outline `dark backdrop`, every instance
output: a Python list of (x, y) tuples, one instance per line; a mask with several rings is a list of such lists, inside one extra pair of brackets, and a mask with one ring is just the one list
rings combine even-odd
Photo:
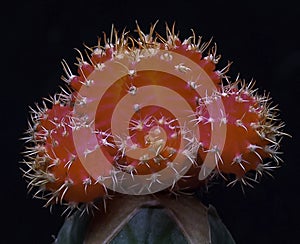
[(56, 235), (64, 220), (55, 209), (51, 214), (48, 209), (42, 208), (43, 202), (35, 199), (31, 199), (19, 169), (20, 153), (23, 149), (23, 142), (18, 140), (27, 126), (28, 108), (36, 102), (41, 102), (41, 97), (45, 97), (58, 91), (58, 86), (63, 84), (59, 77), (63, 74), (60, 61), (65, 58), (71, 65), (75, 60), (76, 53), (73, 48), (83, 49), (82, 42), (91, 45), (96, 44), (97, 37), (104, 31), (109, 32), (112, 22), (120, 31), (125, 27), (131, 30), (135, 29), (135, 19), (145, 31), (151, 23), (159, 19), (158, 31), (163, 30), (165, 21), (171, 24), (175, 21), (183, 39), (191, 34), (190, 27), (207, 40), (212, 36), (218, 45), (218, 51), (222, 56), (221, 67), (229, 60), (234, 62), (229, 75), (235, 77), (238, 73), (249, 82), (252, 77), (256, 80), (258, 89), (269, 91), (275, 103), (278, 103), (281, 110), (282, 118), (287, 124), (286, 131), (293, 135), (293, 139), (284, 138), (282, 149), (285, 153), (283, 157), (285, 161), (281, 169), (274, 172), (275, 179), (267, 178), (253, 190), (248, 188), (244, 197), (238, 187), (228, 189), (218, 186), (213, 187), (206, 199), (217, 208), (218, 212), (238, 243), (298, 243), (299, 219), (299, 181), (300, 177), (299, 142), (299, 98), (300, 66), (299, 61), (300, 51), (299, 42), (300, 7), (291, 1), (240, 1), (236, 3), (229, 1), (183, 1), (179, 0), (149, 1), (85, 1), (38, 0), (32, 1), (7, 2), (1, 8), (1, 97), (1, 151), (1, 188), (2, 192), (1, 203), (1, 232), (0, 243), (49, 243), (53, 240), (51, 235)]

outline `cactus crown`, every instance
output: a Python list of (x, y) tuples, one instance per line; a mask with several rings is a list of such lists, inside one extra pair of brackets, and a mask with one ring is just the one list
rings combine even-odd
[[(77, 64), (78, 69), (75, 75), (64, 59), (62, 64), (65, 74), (61, 79), (68, 85), (51, 98), (45, 98), (41, 106), (31, 107), (29, 126), (24, 139), (26, 143), (23, 172), (30, 189), (37, 189), (34, 197), (45, 199), (47, 207), (57, 203), (67, 205), (67, 209), (75, 209), (80, 204), (85, 204), (87, 211), (96, 206), (95, 201), (108, 198), (118, 191), (125, 192), (131, 187), (135, 189), (132, 194), (146, 194), (167, 188), (170, 191), (180, 191), (198, 188), (218, 175), (222, 176), (231, 186), (238, 182), (251, 186), (261, 178), (264, 173), (269, 174), (282, 163), (279, 150), (281, 138), (287, 134), (281, 131), (285, 124), (279, 120), (277, 107), (271, 105), (270, 96), (257, 94), (253, 81), (247, 83), (238, 78), (232, 82), (226, 75), (232, 63), (221, 69), (217, 69), (217, 64), (220, 58), (215, 44), (211, 46), (211, 41), (204, 42), (192, 32), (191, 36), (182, 41), (176, 33), (174, 25), (170, 28), (166, 25), (166, 37), (155, 33), (155, 24), (150, 27), (149, 34), (145, 34), (137, 24), (137, 39), (124, 30), (120, 35), (113, 27), (109, 38), (104, 34), (95, 47), (86, 47), (86, 57), (78, 50)], [(102, 155), (112, 166), (103, 173), (95, 172), (86, 165), (97, 160), (97, 155)], [(136, 183), (137, 187), (133, 186), (137, 176), (143, 176), (143, 183)], [(114, 82), (107, 83), (106, 78), (116, 73)], [(184, 79), (189, 73), (200, 75)], [(75, 139), (79, 131), (81, 140)], [(128, 181), (130, 185), (123, 185), (122, 181)]]

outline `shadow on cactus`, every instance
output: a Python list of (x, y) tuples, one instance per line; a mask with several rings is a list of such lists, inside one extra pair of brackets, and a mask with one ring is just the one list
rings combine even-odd
[(172, 28), (166, 27), (166, 36), (155, 32), (155, 23), (146, 35), (137, 24), (134, 36), (126, 30), (120, 33), (113, 27), (109, 36), (103, 35), (95, 46), (88, 47), (82, 52), (78, 50), (76, 69), (63, 60), (62, 65), (65, 73), (62, 79), (67, 85), (50, 98), (45, 98), (42, 104), (30, 109), (29, 127), (24, 138), (26, 143), (22, 170), (30, 190), (36, 190), (33, 197), (45, 199), (45, 206), (66, 205), (66, 215), (78, 209), (84, 214), (106, 206), (106, 199), (116, 199), (121, 195), (146, 195), (162, 192), (178, 194), (192, 192), (212, 182), (219, 175), (230, 187), (238, 183), (242, 186), (252, 186), (259, 181), (264, 174), (270, 175), (282, 162), (279, 149), (282, 137), (288, 135), (282, 131), (284, 123), (280, 121), (277, 107), (273, 105), (269, 96), (258, 92), (253, 81), (247, 82), (238, 78), (233, 81), (227, 76), (231, 63), (222, 68), (216, 67), (221, 56), (217, 54), (217, 46), (210, 40), (205, 42), (192, 31), (192, 35), (186, 39), (180, 39), (173, 24)]

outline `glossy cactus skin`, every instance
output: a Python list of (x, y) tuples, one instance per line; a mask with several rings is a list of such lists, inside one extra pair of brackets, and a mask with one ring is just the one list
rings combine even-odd
[[(173, 191), (199, 188), (204, 183), (197, 178), (207, 152), (215, 153), (215, 169), (212, 174), (219, 174), (226, 179), (229, 175), (229, 185), (233, 185), (238, 181), (250, 186), (260, 178), (264, 172), (268, 173), (279, 165), (280, 161), (278, 149), (281, 138), (285, 133), (281, 131), (284, 124), (277, 121), (277, 109), (270, 107), (269, 97), (257, 95), (252, 83), (248, 84), (239, 80), (230, 82), (226, 74), (229, 69), (230, 63), (223, 69), (217, 71), (216, 66), (220, 57), (216, 53), (216, 44), (205, 53), (210, 43), (201, 43), (201, 38), (197, 39), (194, 34), (182, 42), (173, 30), (167, 28), (167, 38), (154, 34), (154, 26), (150, 27), (149, 35), (145, 35), (137, 25), (139, 37), (135, 39), (124, 32), (119, 36), (114, 29), (109, 40), (104, 35), (104, 47), (99, 40), (98, 46), (87, 48), (91, 53), (85, 59), (79, 51), (77, 75), (73, 74), (66, 62), (62, 62), (66, 75), (62, 78), (68, 85), (67, 91), (63, 90), (50, 99), (45, 99), (44, 107), (32, 110), (26, 141), (28, 145), (26, 149), (24, 162), (27, 166), (24, 175), (29, 179), (29, 187), (38, 189), (35, 196), (45, 198), (47, 206), (57, 203), (66, 204), (72, 210), (82, 202), (89, 208), (99, 199), (105, 199), (115, 193), (105, 186), (105, 180), (100, 176), (95, 180), (85, 169), (77, 154), (72, 135), (79, 127), (90, 127), (90, 121), (82, 119), (78, 121), (74, 111), (74, 105), (84, 106), (95, 101), (95, 97), (82, 97), (79, 92), (82, 87), (93, 87), (93, 81), (88, 78), (95, 71), (104, 70), (106, 62), (117, 62), (124, 55), (135, 55), (137, 61), (142, 52), (148, 52), (154, 55), (157, 50), (169, 50), (188, 58), (204, 70), (216, 87), (212, 94), (199, 98), (195, 91), (201, 84), (191, 82), (181, 84), (174, 76), (157, 71), (136, 71), (127, 67), (128, 73), (107, 90), (106, 96), (101, 99), (96, 114), (93, 133), (96, 134), (99, 146), (111, 163), (120, 171), (136, 175), (158, 174), (160, 170), (170, 166), (174, 157), (180, 150), (180, 139), (185, 133), (172, 113), (161, 106), (150, 105), (140, 108), (141, 101), (133, 108), (135, 112), (130, 121), (128, 128), (131, 145), (127, 145), (127, 139), (119, 135), (112, 135), (110, 128), (112, 115), (117, 103), (127, 94), (135, 95), (143, 86), (159, 84), (174, 90), (184, 98), (192, 109), (192, 114), (195, 118), (188, 121), (200, 129), (200, 137), (194, 138), (191, 147), (187, 150), (196, 150), (196, 156), (190, 158), (192, 165), (185, 175), (178, 174), (179, 178), (175, 180), (169, 190)], [(225, 144), (223, 150), (210, 146), (211, 135), (214, 129), (221, 124), (225, 124), (227, 128)], [(148, 148), (147, 153), (137, 160), (128, 155), (124, 145), (134, 148)], [(218, 117), (211, 117), (206, 105), (220, 101), (225, 106)], [(180, 64), (174, 67), (184, 73), (188, 68)], [(166, 135), (166, 141), (162, 141), (161, 136), (163, 130)], [(165, 183), (155, 179), (156, 183)]]

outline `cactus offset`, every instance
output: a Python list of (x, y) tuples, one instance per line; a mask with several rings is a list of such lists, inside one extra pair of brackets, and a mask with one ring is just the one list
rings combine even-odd
[[(287, 135), (281, 131), (284, 124), (277, 121), (277, 111), (275, 107), (270, 107), (269, 97), (257, 95), (252, 83), (247, 84), (238, 80), (231, 83), (226, 75), (229, 69), (230, 63), (220, 71), (215, 69), (220, 57), (216, 53), (216, 45), (209, 49), (210, 42), (201, 44), (201, 38), (196, 38), (195, 34), (181, 42), (173, 27), (171, 31), (167, 26), (167, 34), (166, 38), (154, 33), (154, 24), (146, 36), (137, 25), (138, 38), (134, 38), (124, 31), (120, 36), (114, 28), (109, 40), (104, 34), (104, 44), (99, 41), (96, 47), (88, 47), (86, 59), (79, 51), (77, 76), (73, 74), (66, 62), (61, 62), (66, 75), (62, 78), (68, 85), (68, 91), (63, 90), (52, 98), (45, 101), (42, 108), (31, 109), (31, 120), (26, 138), (28, 145), (25, 152), (27, 169), (24, 169), (24, 176), (29, 179), (29, 187), (38, 189), (34, 196), (45, 198), (48, 206), (56, 203), (65, 204), (72, 209), (83, 203), (89, 208), (99, 199), (105, 199), (115, 192), (106, 183), (107, 179), (116, 184), (126, 172), (133, 177), (137, 175), (147, 175), (149, 180), (148, 191), (155, 184), (167, 184), (159, 177), (161, 170), (170, 168), (174, 178), (167, 189), (175, 190), (195, 189), (203, 183), (199, 173), (206, 166), (204, 162), (208, 152), (214, 154), (214, 167), (213, 174), (220, 174), (224, 177), (234, 175), (234, 179), (228, 185), (233, 185), (239, 181), (248, 185), (258, 180), (264, 172), (269, 173), (280, 164), (278, 148), (282, 136)], [(135, 65), (154, 56), (173, 66), (175, 71), (182, 74), (190, 72), (191, 68), (183, 63), (174, 63), (171, 53), (178, 54), (200, 68), (212, 82), (215, 89), (201, 97), (198, 92), (202, 87), (201, 78), (185, 82), (177, 76), (157, 70), (136, 70)], [(93, 88), (101, 85), (102, 81), (90, 79), (108, 67), (117, 67), (125, 74), (105, 90), (104, 96), (98, 101), (96, 95), (82, 96), (82, 88)], [(136, 101), (130, 109), (131, 116), (127, 128), (128, 134), (113, 134), (111, 124), (117, 105), (127, 96), (135, 97)], [(158, 101), (170, 90), (182, 98), (189, 108), (186, 124), (182, 125), (175, 114)], [(82, 162), (99, 149), (114, 168), (109, 174), (92, 177)], [(88, 139), (78, 146), (86, 149), (82, 151), (84, 155), (79, 155), (74, 140), (74, 134), (84, 128), (97, 137), (97, 145)], [(216, 145), (210, 145), (213, 130), (221, 125), (226, 125), (227, 131), (224, 146), (222, 150)], [(178, 155), (191, 163), (190, 168), (183, 168), (182, 172), (177, 169), (174, 161)], [(164, 88), (164, 94), (150, 92), (147, 96), (139, 94), (149, 86)], [(93, 104), (97, 102), (95, 117), (90, 113), (80, 114), (79, 109)], [(181, 108), (171, 96), (162, 101), (173, 103), (174, 112)], [(218, 117), (212, 117), (207, 106), (213, 104), (217, 109)], [(124, 67), (121, 61), (126, 56), (130, 61), (130, 65)], [(185, 125), (190, 124), (200, 131), (197, 135)], [(134, 153), (137, 149), (143, 152), (137, 158)], [(274, 163), (264, 160), (270, 157)], [(217, 107), (222, 102), (224, 109)], [(161, 55), (161, 51), (169, 51)], [(254, 178), (249, 176), (254, 172)], [(111, 70), (112, 74), (117, 70)], [(210, 50), (205, 54), (206, 49)]]
[[(228, 175), (231, 180), (227, 185), (233, 185), (238, 182), (251, 186), (253, 183), (258, 181), (264, 173), (270, 174), (270, 171), (279, 166), (282, 159), (278, 156), (281, 152), (278, 152), (279, 144), (282, 136), (287, 135), (280, 130), (285, 125), (277, 122), (278, 112), (275, 106), (270, 108), (269, 97), (264, 95), (262, 96), (255, 94), (252, 83), (246, 84), (238, 80), (231, 84), (223, 85), (209, 100), (209, 101), (202, 99), (198, 110), (198, 125), (201, 127), (202, 137), (200, 142), (201, 146), (199, 152), (200, 158), (204, 158), (207, 151), (214, 151), (215, 157), (216, 170), (225, 178), (224, 174)], [(221, 151), (214, 147), (210, 148), (208, 144), (209, 139), (213, 126), (217, 126), (218, 123), (224, 123), (227, 127), (226, 141), (223, 150)], [(211, 118), (205, 107), (205, 103), (210, 102), (215, 99), (221, 99), (226, 111), (218, 118)]]

